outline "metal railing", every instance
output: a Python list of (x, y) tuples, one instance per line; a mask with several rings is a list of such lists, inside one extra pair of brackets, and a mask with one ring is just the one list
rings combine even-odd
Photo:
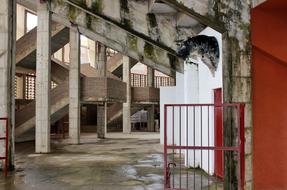
[(212, 189), (244, 190), (244, 132), (244, 104), (224, 104), (220, 105), (208, 104), (172, 104), (164, 106), (164, 159), (165, 177), (164, 190), (185, 190), (190, 189), (195, 190), (199, 189), (214, 190)]
[(4, 162), (4, 164), (2, 164), (4, 175), (6, 178), (8, 174), (8, 139), (9, 141), (8, 136), (9, 133), (8, 128), (8, 118), (0, 118), (0, 122), (2, 123), (3, 122), (5, 126), (5, 134), (0, 134), (0, 141), (5, 141), (5, 155), (0, 155), (0, 160), (3, 160)]

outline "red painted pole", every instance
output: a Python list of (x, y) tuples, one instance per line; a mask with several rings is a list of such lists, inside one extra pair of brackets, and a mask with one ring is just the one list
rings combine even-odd
[(240, 151), (241, 169), (241, 189), (244, 190), (245, 180), (245, 134), (244, 130), (245, 128), (244, 124), (245, 118), (245, 106), (244, 104), (240, 104)]
[(167, 172), (167, 107), (168, 106), (164, 105), (164, 180), (165, 178), (164, 183), (164, 189), (168, 188), (167, 187), (167, 176), (168, 178), (167, 174), (168, 170)]
[(9, 122), (8, 124), (8, 118), (6, 118), (6, 148), (5, 163), (5, 169), (4, 173), (6, 178), (8, 174), (8, 145), (9, 141), (8, 143), (9, 138), (8, 140), (9, 133), (8, 128), (9, 128), (8, 126)]

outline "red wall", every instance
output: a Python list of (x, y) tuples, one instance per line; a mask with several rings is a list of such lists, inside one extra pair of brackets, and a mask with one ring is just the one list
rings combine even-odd
[(268, 2), (252, 11), (252, 36), (253, 52), (252, 56), (253, 98), (253, 124), (254, 128), (253, 133), (253, 168), (254, 184), (255, 190), (283, 190), (287, 189), (287, 7), (283, 8), (287, 1), (281, 0), (281, 5), (276, 7), (276, 1), (270, 0)]
[(253, 164), (254, 170), (254, 182), (255, 190), (272, 190), (287, 189), (287, 67), (274, 58), (270, 57), (256, 48), (253, 48), (253, 106), (254, 142), (254, 159)]

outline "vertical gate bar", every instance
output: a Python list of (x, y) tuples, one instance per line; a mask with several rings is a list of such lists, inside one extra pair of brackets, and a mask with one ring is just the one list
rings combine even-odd
[[(179, 146), (181, 147), (181, 105), (179, 108)], [(182, 176), (180, 175), (182, 174), (181, 169), (181, 161), (182, 163), (181, 158), (182, 158), (181, 155), (181, 148), (179, 150), (179, 163), (180, 161), (179, 166), (180, 167), (179, 170), (180, 179), (179, 181), (180, 185), (179, 183), (180, 189), (181, 189)]]
[[(188, 139), (188, 106), (186, 106), (186, 145), (187, 147), (189, 146)], [(189, 152), (188, 148), (186, 151), (186, 156), (187, 164), (186, 162), (187, 167), (187, 171), (186, 176), (187, 179), (186, 184), (186, 189), (188, 189), (188, 179), (189, 181), (188, 176), (189, 161), (189, 154), (188, 150)]]
[[(174, 119), (174, 106), (172, 107), (173, 109), (172, 108), (173, 112), (172, 111), (173, 115), (172, 113), (173, 123), (172, 128), (173, 132), (173, 141), (172, 139), (173, 145), (172, 151), (173, 159), (173, 163), (175, 163), (174, 153), (175, 154), (174, 148), (175, 144), (174, 139), (175, 134), (174, 133), (175, 132), (174, 127), (174, 122), (175, 124)], [(175, 182), (174, 173), (174, 168), (173, 166), (172, 172), (173, 184), (173, 189), (174, 187), (174, 180)]]
[(240, 175), (241, 180), (240, 182), (241, 190), (244, 190), (245, 180), (245, 132), (244, 128), (245, 116), (245, 106), (244, 104), (240, 104), (240, 137), (240, 162), (239, 160), (240, 164), (241, 168), (240, 167), (241, 177)]
[[(218, 138), (217, 137), (215, 126), (216, 125), (215, 122), (216, 122), (215, 117), (214, 117), (213, 116), (214, 124), (213, 128), (214, 130), (214, 135), (215, 135), (214, 139)], [(218, 175), (217, 177), (215, 173), (215, 189), (217, 190), (218, 188)], [(213, 105), (213, 110), (214, 114), (213, 112), (214, 116), (215, 116), (216, 110), (216, 105)], [(218, 150), (215, 150), (214, 153), (215, 156), (219, 151), (219, 153), (222, 151)], [(217, 146), (215, 142), (214, 140), (214, 146), (218, 147)], [(214, 166), (214, 170), (215, 172), (215, 168)], [(217, 157), (216, 162), (218, 159)], [(224, 179), (224, 174), (223, 177)]]
[[(232, 175), (231, 171), (232, 173), (231, 169), (233, 166), (233, 164), (231, 154), (232, 152), (231, 151), (227, 151), (228, 153), (229, 160), (228, 162), (230, 167), (229, 168), (228, 175), (229, 173), (229, 189), (231, 189), (232, 185)], [(230, 123), (230, 127), (229, 131), (230, 129), (230, 134), (229, 139), (230, 145), (228, 146), (232, 146), (233, 142), (232, 141), (232, 136), (234, 135), (232, 135), (234, 128), (233, 124), (232, 126), (233, 123)], [(230, 111), (232, 115), (232, 109), (230, 106), (231, 111)]]
[[(209, 118), (210, 120), (209, 116), (210, 118), (209, 111), (209, 105), (207, 108), (208, 115), (207, 113), (208, 121), (207, 119), (208, 134), (208, 147), (210, 147), (210, 134), (209, 123), (210, 122)], [(208, 190), (209, 190), (210, 178), (210, 151), (208, 148)]]
[[(203, 157), (202, 159), (203, 155), (202, 153), (203, 149), (202, 151), (203, 141), (203, 131), (202, 127), (203, 129), (202, 123), (203, 119), (202, 121), (202, 106), (200, 106), (200, 123), (201, 137), (201, 169), (203, 169)], [(201, 173), (201, 190), (203, 186), (203, 180), (202, 171)]]
[(233, 166), (232, 155), (232, 151), (228, 151), (229, 157), (230, 166), (229, 169), (229, 189), (231, 190), (232, 188), (232, 170)]
[(164, 105), (164, 171), (165, 169), (164, 174), (164, 180), (165, 178), (164, 189), (168, 188), (167, 187), (167, 180), (168, 182), (167, 177), (168, 177), (167, 174), (167, 107), (168, 106)]
[(9, 138), (9, 134), (8, 127), (9, 129), (8, 124), (9, 124), (8, 122), (8, 118), (6, 118), (6, 140), (5, 138), (6, 143), (5, 148), (6, 148), (5, 152), (6, 150), (5, 155), (5, 171), (4, 173), (6, 178), (8, 174), (8, 145), (9, 141), (8, 136)]
[[(196, 116), (195, 111), (195, 106), (193, 106), (193, 146), (196, 146), (195, 141), (196, 136), (195, 133), (196, 129), (195, 131), (195, 114)], [(193, 152), (194, 152), (194, 158), (193, 162), (194, 162), (193, 168), (194, 172), (193, 170), (194, 177), (193, 181), (194, 185), (194, 190), (195, 190), (196, 186), (195, 181), (195, 167), (196, 169), (195, 164), (195, 148)]]

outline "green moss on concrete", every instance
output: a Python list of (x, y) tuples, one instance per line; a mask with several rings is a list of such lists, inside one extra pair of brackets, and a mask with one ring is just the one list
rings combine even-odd
[(174, 70), (176, 70), (176, 60), (177, 58), (173, 55), (169, 53), (167, 55), (169, 59), (170, 68)]
[(59, 5), (60, 5), (64, 3), (63, 0), (54, 0), (52, 1), (56, 6)]
[(154, 28), (158, 26), (155, 14), (151, 13), (149, 13), (148, 15), (147, 13), (148, 22), (149, 20), (150, 27)]
[(88, 29), (92, 29), (92, 16), (86, 13), (86, 26)]
[(155, 54), (153, 45), (149, 44), (150, 43), (145, 43), (144, 48), (144, 53), (146, 57), (153, 59), (155, 58)]
[(74, 6), (70, 5), (68, 5), (69, 10), (68, 13), (68, 17), (71, 21), (75, 21), (78, 15), (78, 11), (77, 10)]
[(128, 0), (121, 0), (120, 2), (121, 8), (124, 12), (129, 13), (128, 2)]
[(129, 50), (138, 51), (138, 44), (137, 37), (136, 37), (132, 35), (128, 34), (127, 38), (128, 40), (128, 46)]
[(103, 9), (103, 5), (102, 0), (94, 0), (92, 4), (91, 9), (94, 13), (102, 13)]
[(126, 18), (125, 17), (122, 21), (123, 25), (128, 29), (132, 29), (133, 28), (133, 24), (132, 21)]

